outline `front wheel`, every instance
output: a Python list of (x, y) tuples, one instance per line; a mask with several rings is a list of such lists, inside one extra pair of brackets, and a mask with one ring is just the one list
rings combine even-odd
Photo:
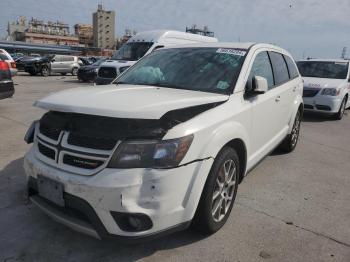
[(47, 66), (43, 66), (41, 69), (41, 75), (45, 77), (47, 77), (49, 74), (49, 70)]
[(343, 99), (338, 112), (334, 115), (334, 118), (337, 120), (341, 120), (343, 117), (345, 112), (347, 101), (347, 97), (343, 97), (345, 98)]
[(279, 148), (288, 153), (292, 152), (296, 147), (297, 143), (299, 139), (300, 128), (302, 116), (301, 110), (299, 109), (296, 115), (291, 133), (292, 134), (287, 135), (287, 136), (284, 140), (280, 146), (281, 147)]
[(240, 169), (238, 153), (233, 148), (225, 147), (220, 152), (216, 158), (209, 174), (204, 188), (201, 197), (195, 216), (192, 222), (192, 227), (198, 231), (208, 234), (214, 233), (220, 229), (226, 222), (230, 214), (237, 193)]
[(73, 68), (71, 74), (74, 76), (76, 76), (78, 71), (78, 68)]

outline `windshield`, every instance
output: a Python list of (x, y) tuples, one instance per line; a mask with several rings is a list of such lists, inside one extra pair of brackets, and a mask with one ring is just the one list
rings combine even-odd
[(148, 85), (165, 87), (198, 91), (228, 94), (230, 93), (238, 77), (245, 58), (246, 50), (215, 48), (175, 48), (173, 49), (161, 49), (154, 52), (144, 58), (128, 70), (117, 79), (117, 83), (137, 85)]
[(305, 77), (330, 78), (333, 79), (345, 79), (347, 78), (348, 68), (348, 63), (346, 62), (337, 62), (317, 61), (301, 61), (296, 63), (302, 76)]
[(136, 61), (143, 57), (149, 49), (153, 44), (153, 42), (130, 42), (132, 43), (127, 43), (122, 46), (111, 58), (113, 60), (119, 60)]

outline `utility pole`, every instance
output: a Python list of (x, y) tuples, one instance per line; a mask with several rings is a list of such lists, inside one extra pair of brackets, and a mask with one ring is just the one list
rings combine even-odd
[(344, 59), (346, 58), (347, 47), (343, 47), (342, 54), (341, 53), (341, 58)]

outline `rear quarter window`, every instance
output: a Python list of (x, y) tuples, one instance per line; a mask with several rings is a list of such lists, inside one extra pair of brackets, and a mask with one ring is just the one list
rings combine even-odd
[(288, 67), (290, 78), (291, 79), (293, 79), (299, 76), (299, 73), (297, 68), (295, 64), (292, 59), (288, 56), (284, 55), (284, 57)]
[(269, 52), (270, 57), (272, 65), (274, 77), (275, 79), (275, 85), (280, 85), (288, 81), (289, 81), (289, 74), (286, 62), (285, 61), (282, 54), (275, 52)]

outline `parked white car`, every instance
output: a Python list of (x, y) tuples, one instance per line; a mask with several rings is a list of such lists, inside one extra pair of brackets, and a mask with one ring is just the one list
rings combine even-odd
[(304, 106), (305, 110), (329, 114), (333, 114), (336, 119), (342, 119), (346, 108), (350, 107), (350, 101), (349, 97), (350, 89), (349, 60), (332, 60), (310, 59), (312, 60), (299, 61), (297, 64), (301, 75), (302, 75), (304, 83), (304, 93), (303, 91)]
[(302, 94), (303, 84), (295, 63), (289, 53), (278, 47), (266, 44), (236, 43), (213, 43), (160, 49), (145, 57), (119, 77), (114, 84), (93, 89), (84, 87), (63, 91), (37, 101), (35, 105), (49, 111), (39, 121), (35, 122), (27, 132), (25, 140), (33, 145), (25, 157), (24, 165), (28, 180), (28, 196), (33, 203), (56, 220), (76, 230), (98, 238), (113, 237), (124, 241), (138, 240), (187, 228), (191, 224), (197, 229), (207, 233), (212, 233), (220, 229), (229, 217), (239, 184), (247, 173), (265, 156), (278, 146), (289, 153), (295, 149), (298, 139), (303, 109)]
[(113, 56), (101, 65), (98, 71), (97, 77), (95, 80), (96, 84), (104, 85), (109, 84), (120, 74), (138, 61), (139, 59), (157, 49), (182, 44), (205, 43), (211, 43), (218, 42), (217, 38), (204, 36), (176, 31), (158, 30), (151, 31), (147, 31), (139, 33), (129, 39), (127, 43), (122, 46)]
[(18, 72), (17, 67), (16, 69), (16, 64), (15, 62), (9, 53), (5, 50), (4, 49), (0, 49), (0, 60), (4, 61), (8, 64), (10, 71), (12, 77), (16, 76)]

